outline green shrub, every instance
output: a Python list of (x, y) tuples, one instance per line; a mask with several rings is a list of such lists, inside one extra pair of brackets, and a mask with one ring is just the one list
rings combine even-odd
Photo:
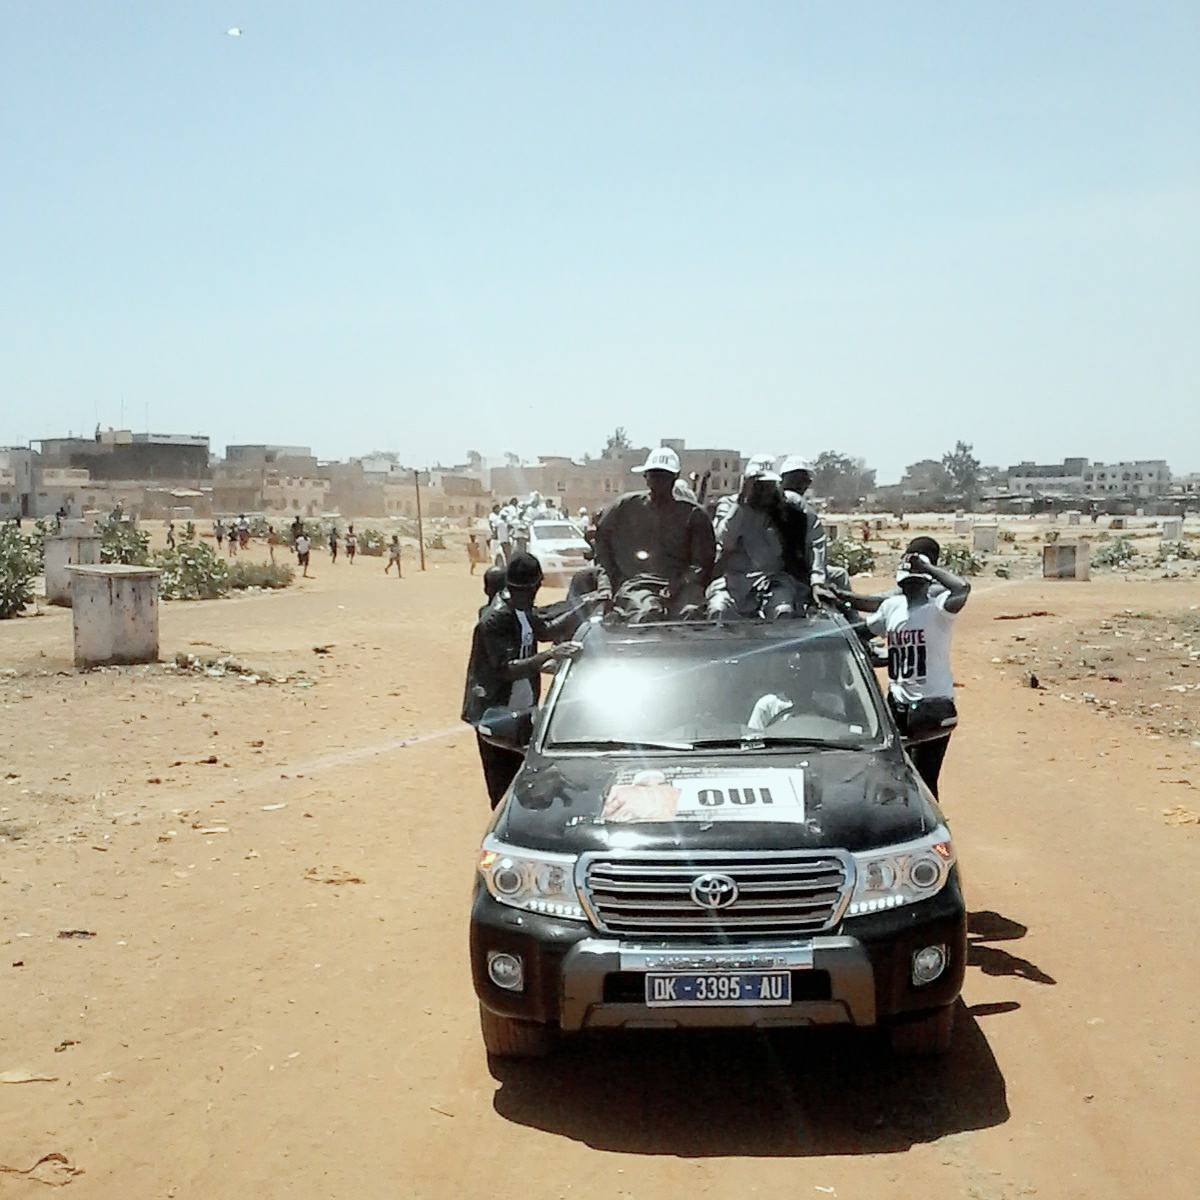
[(964, 544), (951, 544), (942, 548), (938, 564), (945, 569), (959, 576), (972, 576), (977, 575), (982, 571), (984, 564), (983, 560), (972, 552), (970, 547)]
[(1008, 530), (1004, 530), (1000, 532), (1000, 541), (1011, 544), (1017, 542), (1017, 535), (1014, 531)]
[(40, 569), (40, 556), (33, 544), (34, 539), (23, 536), (14, 524), (0, 525), (0, 619), (7, 619), (19, 615), (32, 600), (32, 581)]
[(1094, 565), (1118, 568), (1128, 566), (1133, 563), (1136, 556), (1134, 548), (1129, 539), (1124, 537), (1117, 537), (1101, 547), (1092, 559)]
[(839, 539), (828, 542), (827, 561), (829, 565), (843, 567), (851, 576), (872, 572), (875, 567), (875, 555), (869, 546), (846, 539)]
[(237, 560), (230, 567), (228, 573), (228, 583), (230, 588), (237, 590), (249, 588), (264, 588), (277, 589), (289, 586), (294, 578), (293, 567), (284, 563), (259, 563)]
[(99, 520), (95, 526), (101, 538), (101, 562), (143, 566), (149, 564), (149, 535), (139, 530), (130, 520), (110, 516)]
[(204, 543), (184, 541), (175, 548), (158, 552), (153, 559), (153, 565), (161, 569), (160, 593), (163, 598), (189, 600), (218, 598), (227, 595), (230, 585), (230, 569), (216, 553), (214, 548)]

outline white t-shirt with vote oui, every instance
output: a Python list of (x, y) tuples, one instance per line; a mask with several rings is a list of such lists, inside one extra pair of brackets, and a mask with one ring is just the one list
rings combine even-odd
[(911, 703), (926, 699), (939, 698), (953, 699), (954, 685), (950, 659), (950, 650), (955, 614), (947, 611), (945, 605), (951, 594), (944, 590), (911, 609), (905, 595), (888, 596), (877, 611), (868, 617), (867, 626), (873, 633), (886, 634), (890, 693), (896, 700)]

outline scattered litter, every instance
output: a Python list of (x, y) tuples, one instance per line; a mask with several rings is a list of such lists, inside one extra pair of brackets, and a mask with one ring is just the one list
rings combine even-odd
[(339, 886), (349, 884), (362, 884), (366, 882), (361, 878), (336, 867), (327, 873), (322, 872), (318, 868), (310, 867), (304, 874), (304, 878), (310, 881)]
[(312, 647), (314, 653), (318, 655), (327, 655), (331, 653), (335, 644), (327, 644), (323, 645), (316, 645)]
[(63, 1039), (54, 1049), (54, 1053), (61, 1053), (70, 1047), (80, 1045), (79, 1041), (74, 1039)]
[(209, 826), (203, 827), (193, 824), (192, 828), (199, 834), (203, 835), (228, 834), (230, 828), (222, 826)]
[(1049, 617), (1055, 616), (1055, 613), (1045, 610), (1032, 610), (1032, 611), (1010, 614), (999, 614), (992, 619), (999, 621), (1008, 620), (1019, 620), (1032, 618)]
[(0, 1073), (0, 1084), (21, 1084), (33, 1082), (56, 1082), (58, 1077), (44, 1075), (17, 1069), (11, 1069)]
[(455, 1118), (455, 1114), (439, 1107), (435, 1105), (431, 1105), (430, 1110), (451, 1119)]
[(261, 811), (267, 812), (280, 810), (286, 808), (287, 806), (286, 802), (280, 802), (261, 806)]
[(96, 937), (95, 931), (79, 929), (58, 930), (57, 938), (67, 940), (68, 939), (89, 940)]

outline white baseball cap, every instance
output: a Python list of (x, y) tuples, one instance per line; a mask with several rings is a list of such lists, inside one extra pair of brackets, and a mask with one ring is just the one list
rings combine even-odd
[(780, 474), (786, 474), (800, 470), (811, 471), (811, 463), (800, 455), (793, 454), (785, 457), (781, 465), (780, 470)]
[(780, 474), (774, 470), (774, 455), (753, 455), (748, 461), (743, 475), (746, 480), (756, 479), (768, 482), (779, 482), (781, 478)]
[(675, 451), (669, 447), (662, 446), (650, 451), (645, 463), (633, 469), (637, 473), (643, 473), (654, 470), (665, 471), (677, 475), (681, 472), (680, 459)]

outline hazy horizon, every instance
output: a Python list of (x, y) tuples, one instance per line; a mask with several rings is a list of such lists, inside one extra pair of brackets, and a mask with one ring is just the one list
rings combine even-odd
[(12, 3), (0, 57), (0, 126), (5, 146), (0, 445), (114, 425), (208, 435), (219, 452), (230, 442), (307, 444), (323, 459), (394, 449), (405, 463), (461, 462), (467, 452), (596, 455), (617, 424), (640, 446), (679, 436), (692, 445), (811, 454), (831, 448), (864, 458), (883, 481), (965, 439), (985, 464), (1165, 458), (1177, 474), (1200, 470), (1200, 229), (1200, 13), (1192, 3), (874, 8), (762, 4), (558, 5), (216, 4), (186, 6)]

